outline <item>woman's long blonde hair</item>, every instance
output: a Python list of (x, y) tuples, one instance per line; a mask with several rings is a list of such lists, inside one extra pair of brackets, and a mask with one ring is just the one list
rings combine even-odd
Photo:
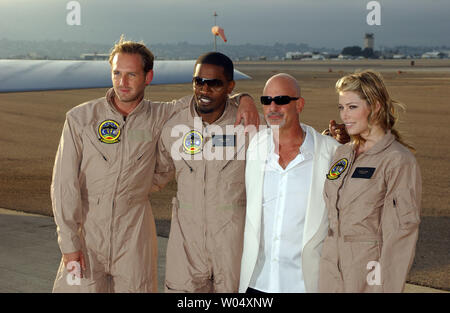
[[(414, 152), (414, 148), (403, 140), (399, 132), (394, 127), (398, 119), (397, 107), (405, 110), (405, 105), (391, 98), (384, 83), (382, 76), (378, 73), (372, 70), (365, 70), (344, 76), (337, 81), (336, 86), (336, 93), (351, 91), (357, 93), (361, 99), (365, 100), (369, 106), (370, 112), (368, 116), (369, 130), (370, 132), (371, 126), (378, 124), (384, 131), (390, 130), (393, 135), (395, 136), (396, 140)], [(356, 147), (365, 142), (365, 140), (359, 135), (351, 136), (352, 145), (353, 143)], [(377, 103), (380, 103), (380, 108), (377, 112)]]

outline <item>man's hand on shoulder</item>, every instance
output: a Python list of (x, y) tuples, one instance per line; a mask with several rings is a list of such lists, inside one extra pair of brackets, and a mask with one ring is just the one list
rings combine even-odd
[(259, 126), (260, 122), (259, 114), (256, 108), (255, 102), (251, 96), (246, 94), (239, 97), (239, 104), (236, 119), (234, 126), (239, 125), (243, 120), (245, 128), (250, 125)]
[(335, 120), (330, 120), (329, 126), (328, 129), (324, 130), (322, 133), (323, 135), (327, 135), (331, 136), (340, 143), (342, 144), (346, 144), (350, 141), (350, 137), (345, 128), (345, 124), (337, 124)]

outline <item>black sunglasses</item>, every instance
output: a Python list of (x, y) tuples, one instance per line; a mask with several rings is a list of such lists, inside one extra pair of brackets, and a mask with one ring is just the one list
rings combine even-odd
[(260, 100), (263, 105), (270, 105), (272, 102), (273, 101), (278, 105), (284, 105), (289, 103), (293, 100), (297, 100), (300, 98), (298, 97), (293, 97), (282, 95), (284, 96), (277, 96), (273, 97), (267, 96), (261, 96)]
[(218, 79), (209, 79), (198, 77), (194, 77), (193, 80), (194, 85), (197, 87), (203, 87), (205, 84), (212, 89), (219, 89), (223, 87), (224, 86), (224, 82)]

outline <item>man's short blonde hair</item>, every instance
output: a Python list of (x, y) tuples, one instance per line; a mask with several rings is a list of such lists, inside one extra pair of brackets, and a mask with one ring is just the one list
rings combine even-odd
[(112, 61), (115, 55), (118, 53), (139, 54), (142, 59), (143, 69), (145, 73), (146, 73), (153, 69), (154, 56), (152, 52), (146, 47), (142, 41), (140, 42), (126, 41), (123, 34), (120, 38), (119, 42), (115, 44), (110, 53), (109, 62), (112, 66)]

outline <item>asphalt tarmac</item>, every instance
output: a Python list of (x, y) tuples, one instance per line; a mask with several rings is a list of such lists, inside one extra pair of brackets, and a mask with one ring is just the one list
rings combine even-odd
[[(57, 243), (56, 226), (52, 217), (9, 210), (0, 208), (0, 293), (50, 293), (52, 288), (60, 260), (61, 254)], [(158, 235), (158, 292), (164, 292), (165, 255), (168, 239)], [(405, 293), (441, 293), (445, 291), (416, 285), (406, 284)], [(167, 224), (157, 224), (159, 233), (165, 231)]]

